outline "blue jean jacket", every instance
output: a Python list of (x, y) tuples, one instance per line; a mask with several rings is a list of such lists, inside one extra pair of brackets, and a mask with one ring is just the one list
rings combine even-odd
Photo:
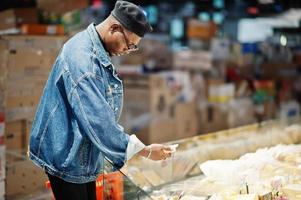
[(63, 47), (58, 56), (50, 74), (41, 98), (33, 123), (31, 131), (29, 149), (29, 158), (36, 164), (44, 169), (45, 171), (66, 181), (74, 183), (84, 183), (96, 180), (102, 168), (102, 160), (104, 156), (111, 160), (118, 169), (123, 166), (126, 160), (126, 151), (129, 140), (129, 135), (124, 133), (123, 128), (117, 123), (121, 112), (123, 97), (123, 86), (121, 80), (118, 78), (110, 59), (106, 53), (93, 23), (87, 29), (79, 33), (70, 39)]

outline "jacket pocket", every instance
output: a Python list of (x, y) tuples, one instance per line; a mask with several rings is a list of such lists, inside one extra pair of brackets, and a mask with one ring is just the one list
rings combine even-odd
[(79, 151), (79, 157), (80, 165), (83, 167), (87, 167), (89, 163), (88, 164), (90, 155), (89, 151), (90, 153), (91, 144), (89, 140), (85, 138), (82, 143), (79, 149), (80, 153)]

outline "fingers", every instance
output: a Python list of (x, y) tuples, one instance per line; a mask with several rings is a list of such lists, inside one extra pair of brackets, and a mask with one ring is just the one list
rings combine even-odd
[(163, 150), (166, 151), (170, 151), (171, 153), (172, 149), (171, 148), (167, 146), (168, 147), (163, 147)]
[(174, 150), (169, 146), (164, 146), (162, 150), (164, 154), (163, 160), (164, 160), (171, 157), (172, 155), (173, 152), (174, 154)]
[(160, 144), (152, 144), (150, 145), (152, 149), (152, 156), (151, 154), (150, 159), (155, 160), (167, 160), (165, 159), (170, 158), (175, 151), (176, 146), (173, 150), (172, 146), (174, 145), (167, 146)]
[(171, 157), (172, 153), (171, 151), (167, 151), (163, 150), (162, 153), (162, 160), (166, 160), (166, 159)]
[(172, 145), (171, 145), (164, 147), (165, 150), (173, 153), (176, 152), (177, 147), (178, 149), (179, 144), (174, 144)]

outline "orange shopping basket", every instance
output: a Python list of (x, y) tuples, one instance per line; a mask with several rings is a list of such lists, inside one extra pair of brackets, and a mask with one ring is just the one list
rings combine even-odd
[[(123, 189), (124, 191), (123, 182), (123, 177), (121, 173), (117, 171), (118, 172), (114, 172), (107, 174), (103, 175), (100, 175), (96, 181), (96, 192), (97, 200), (123, 200)], [(50, 181), (47, 181), (46, 184), (46, 188), (51, 189), (51, 186)], [(53, 196), (54, 200), (56, 199)]]

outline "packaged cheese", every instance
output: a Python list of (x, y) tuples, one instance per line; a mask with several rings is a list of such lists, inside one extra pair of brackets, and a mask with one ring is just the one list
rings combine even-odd
[(289, 184), (291, 185), (287, 185), (282, 188), (282, 190), (285, 195), (286, 196), (290, 199), (295, 200), (297, 200), (299, 195), (300, 198), (301, 194), (301, 185), (299, 184)]

